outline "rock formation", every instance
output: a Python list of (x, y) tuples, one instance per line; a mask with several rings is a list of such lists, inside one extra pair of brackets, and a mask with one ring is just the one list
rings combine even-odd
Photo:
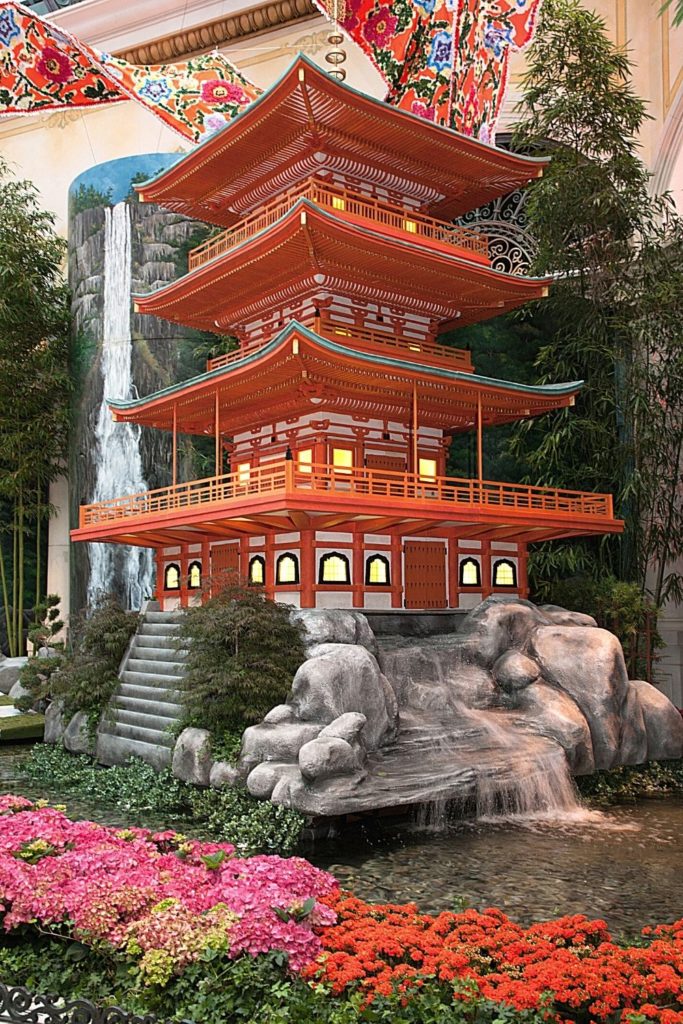
[(442, 800), (491, 799), (521, 789), (520, 806), (527, 804), (535, 792), (562, 786), (567, 767), (577, 775), (625, 764), (683, 756), (683, 720), (671, 703), (649, 682), (629, 681), (619, 641), (588, 616), (551, 606), (539, 607), (521, 599), (492, 597), (470, 612), (458, 633), (413, 642), (392, 637), (378, 643), (362, 613), (341, 611), (299, 611), (294, 613), (306, 629), (307, 659), (297, 673), (287, 703), (274, 708), (260, 724), (245, 730), (238, 769), (251, 794), (319, 816)]

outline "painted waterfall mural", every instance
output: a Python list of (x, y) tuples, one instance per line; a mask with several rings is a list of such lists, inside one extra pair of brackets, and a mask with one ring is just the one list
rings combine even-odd
[[(163, 432), (112, 422), (106, 399), (145, 395), (202, 370), (215, 338), (132, 312), (131, 292), (151, 291), (187, 272), (187, 251), (204, 237), (207, 227), (154, 206), (138, 203), (131, 183), (149, 178), (177, 159), (177, 154), (151, 154), (99, 164), (76, 179), (70, 189), (69, 270), (73, 314), (72, 373), (75, 382), (70, 473), (71, 523), (76, 524), (80, 504), (165, 486), (171, 482), (171, 441)], [(115, 593), (128, 607), (137, 608), (152, 592), (154, 581), (153, 559), (148, 549), (100, 544), (72, 546), (72, 612), (90, 606), (106, 593)], [(200, 472), (201, 450), (187, 441), (181, 448), (181, 476)]]

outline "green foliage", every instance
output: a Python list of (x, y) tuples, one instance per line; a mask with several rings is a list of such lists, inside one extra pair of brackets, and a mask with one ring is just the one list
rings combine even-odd
[(35, 992), (57, 992), (68, 999), (88, 998), (102, 1005), (119, 1005), (131, 1013), (155, 1015), (159, 1020), (194, 1021), (204, 1024), (303, 1024), (359, 1024), (366, 1021), (376, 1024), (541, 1024), (546, 1019), (542, 1011), (519, 1010), (478, 997), (454, 1002), (451, 987), (430, 981), (405, 1004), (401, 995), (379, 996), (365, 1007), (360, 993), (335, 997), (321, 986), (312, 986), (285, 972), (281, 956), (273, 953), (255, 958), (244, 956), (231, 961), (208, 953), (205, 959), (191, 965), (164, 987), (135, 985), (124, 956), (110, 956), (49, 935), (30, 936), (26, 934), (4, 939), (0, 951), (0, 975)]
[(672, 25), (676, 27), (683, 24), (683, 0), (665, 0), (660, 10), (660, 15), (665, 14), (675, 2), (674, 15), (673, 13)]
[(29, 629), (28, 638), (35, 650), (44, 649), (61, 649), (64, 645), (55, 641), (55, 637), (60, 633), (64, 626), (64, 622), (60, 618), (60, 599), (58, 595), (51, 594), (46, 596), (45, 601), (35, 607), (34, 612), (34, 625)]
[(675, 495), (683, 440), (683, 227), (667, 198), (650, 196), (648, 173), (638, 154), (638, 137), (647, 118), (643, 101), (632, 91), (629, 55), (610, 41), (603, 21), (576, 0), (545, 0), (535, 41), (528, 53), (514, 143), (519, 149), (552, 155), (550, 167), (532, 187), (527, 208), (530, 229), (540, 245), (535, 272), (557, 274), (546, 308), (555, 328), (548, 343), (540, 347), (535, 365), (540, 381), (584, 379), (585, 384), (574, 409), (557, 412), (540, 441), (529, 422), (521, 424), (514, 437), (513, 454), (528, 462), (530, 481), (615, 494), (617, 515), (627, 520), (623, 537), (554, 542), (535, 551), (530, 568), (533, 589), (541, 592), (554, 577), (586, 573), (599, 578), (608, 573), (646, 589), (651, 564), (658, 566), (651, 590), (656, 607), (683, 594), (683, 578), (672, 567), (683, 551), (683, 511)]
[(652, 761), (642, 765), (617, 767), (611, 770), (578, 777), (575, 780), (581, 796), (600, 806), (607, 806), (618, 803), (631, 802), (644, 798), (664, 796), (683, 793), (683, 759), (660, 762)]
[(125, 611), (113, 597), (107, 597), (96, 607), (90, 616), (72, 619), (70, 649), (60, 656), (48, 658), (32, 657), (22, 671), (21, 682), (31, 695), (29, 704), (39, 700), (59, 700), (63, 706), (65, 716), (70, 717), (78, 711), (86, 712), (93, 732), (102, 712), (107, 705), (118, 683), (118, 669), (129, 642), (137, 627), (138, 613)]
[(14, 179), (0, 160), (0, 599), (8, 653), (19, 656), (24, 650), (24, 611), (27, 605), (27, 568), (31, 565), (34, 579), (31, 606), (40, 603), (44, 561), (44, 524), (51, 512), (47, 497), (49, 483), (62, 471), (67, 448), (69, 379), (67, 367), (69, 324), (69, 296), (61, 274), (66, 244), (54, 231), (54, 216), (40, 208), (37, 189), (29, 182)]
[(215, 840), (232, 842), (242, 854), (273, 853), (288, 856), (298, 849), (305, 820), (298, 812), (254, 799), (243, 789), (203, 789), (177, 780), (168, 769), (158, 772), (141, 760), (132, 758), (126, 765), (102, 768), (85, 755), (71, 755), (58, 746), (39, 745), (33, 748), (31, 756), (19, 769), (27, 784), (64, 797), (87, 796), (89, 800), (121, 810), (172, 820), (182, 829)]
[(258, 589), (245, 586), (228, 578), (219, 593), (204, 604), (189, 609), (183, 618), (179, 633), (181, 646), (189, 648), (187, 671), (183, 684), (183, 700), (187, 725), (209, 728), (217, 741), (222, 742), (225, 736), (260, 720), (272, 707), (285, 699), (296, 671), (305, 659), (301, 627), (290, 620), (290, 608), (265, 598)]
[(110, 206), (112, 205), (112, 190), (110, 189), (104, 192), (91, 185), (86, 186), (81, 184), (78, 189), (71, 191), (69, 197), (69, 215), (71, 219), (78, 214), (88, 209)]

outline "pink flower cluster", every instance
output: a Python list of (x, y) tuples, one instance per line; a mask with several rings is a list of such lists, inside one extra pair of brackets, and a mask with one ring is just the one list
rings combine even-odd
[(0, 797), (0, 920), (7, 932), (26, 923), (69, 935), (87, 944), (106, 944), (131, 956), (145, 982), (163, 984), (209, 948), (224, 950), (226, 956), (255, 955), (274, 950), (286, 952), (291, 971), (299, 971), (318, 956), (321, 946), (314, 929), (336, 921), (336, 913), (320, 901), (337, 887), (334, 878), (300, 858), (285, 859), (275, 856), (235, 857), (233, 845), (196, 842), (174, 832), (155, 833), (137, 828), (118, 830), (87, 821), (73, 822), (61, 811), (10, 795)]

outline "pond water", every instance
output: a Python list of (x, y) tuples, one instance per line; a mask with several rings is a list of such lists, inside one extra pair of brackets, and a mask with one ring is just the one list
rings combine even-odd
[[(453, 822), (444, 830), (408, 824), (376, 823), (371, 827), (358, 827), (334, 840), (316, 844), (306, 853), (313, 862), (332, 871), (342, 884), (366, 899), (387, 902), (416, 902), (421, 910), (432, 912), (469, 905), (479, 908), (496, 905), (520, 924), (572, 912), (605, 919), (615, 935), (636, 934), (642, 927), (683, 917), (683, 799), (671, 798), (615, 807), (606, 812), (582, 812), (567, 820)], [(118, 825), (137, 824), (174, 826), (175, 822), (134, 815), (124, 808), (102, 807), (85, 799), (71, 800), (56, 791), (28, 786), (19, 776), (18, 767), (31, 748), (2, 746), (0, 750), (0, 792), (12, 791), (68, 804), (69, 814)]]

